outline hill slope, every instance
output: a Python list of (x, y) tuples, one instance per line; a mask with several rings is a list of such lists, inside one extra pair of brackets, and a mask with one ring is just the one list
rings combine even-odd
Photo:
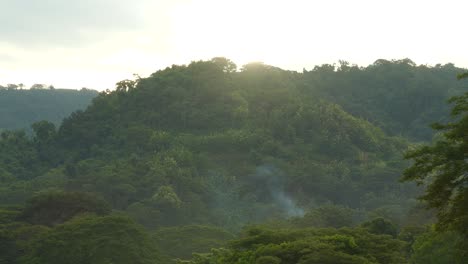
[[(116, 92), (99, 95), (85, 111), (74, 112), (57, 130), (46, 122), (33, 126), (36, 136), (32, 141), (17, 133), (3, 133), (3, 174), (11, 176), (12, 186), (18, 185), (17, 179), (27, 186), (21, 194), (17, 188), (7, 186), (1, 197), (3, 202), (11, 203), (41, 188), (61, 188), (99, 193), (117, 209), (124, 210), (149, 227), (186, 224), (213, 224), (236, 230), (245, 223), (287, 216), (299, 216), (318, 204), (330, 203), (369, 210), (388, 205), (400, 204), (413, 196), (411, 189), (402, 188), (397, 181), (402, 167), (401, 153), (407, 146), (405, 140), (386, 136), (384, 132), (368, 122), (350, 115), (339, 106), (302, 92), (302, 75), (261, 64), (246, 65), (239, 73), (228, 60), (218, 58), (208, 62), (194, 62), (187, 66), (176, 66), (157, 72), (145, 79), (121, 82)], [(12, 157), (18, 157), (15, 163), (5, 162)]]
[(27, 128), (33, 123), (42, 120), (47, 120), (58, 125), (62, 120), (76, 110), (85, 109), (90, 103), (93, 98), (97, 96), (98, 92), (93, 90), (83, 90), (79, 91), (63, 89), (45, 90), (38, 89), (34, 90), (0, 90), (0, 130), (13, 129), (20, 129)]
[(367, 120), (380, 127), (390, 135), (398, 135), (419, 141), (430, 141), (434, 133), (429, 126), (430, 123), (447, 121), (449, 114), (449, 106), (446, 102), (450, 97), (463, 94), (468, 88), (466, 82), (457, 81), (456, 76), (461, 73), (466, 72), (466, 69), (457, 68), (453, 64), (439, 65), (432, 67), (425, 65), (417, 65), (409, 59), (401, 60), (378, 60), (373, 64), (363, 68), (350, 65), (343, 61), (339, 66), (325, 65), (319, 66), (310, 71), (304, 71), (304, 85), (309, 88), (308, 91), (320, 97), (340, 105), (349, 113)]
[[(415, 186), (397, 182), (406, 164), (401, 154), (411, 145), (406, 138), (391, 135), (401, 134), (421, 141), (430, 138), (423, 125), (427, 114), (446, 110), (436, 101), (465, 88), (457, 83), (438, 78), (459, 69), (448, 66), (432, 68), (412, 65), (409, 61), (378, 62), (366, 68), (350, 67), (344, 64), (337, 68), (325, 65), (303, 73), (291, 72), (263, 64), (248, 64), (238, 71), (233, 63), (223, 57), (160, 70), (147, 78), (118, 82), (116, 91), (99, 94), (86, 109), (74, 112), (57, 127), (51, 122), (43, 121), (32, 124), (32, 138), (21, 131), (3, 131), (0, 135), (0, 219), (1, 261), (13, 263), (16, 258), (22, 263), (45, 263), (71, 255), (83, 262), (95, 255), (105, 262), (115, 258), (124, 263), (138, 255), (143, 263), (174, 263), (169, 259), (180, 258), (188, 259), (194, 251), (209, 253), (210, 248), (227, 246), (209, 254), (195, 255), (193, 263), (240, 263), (279, 263), (283, 261), (307, 263), (381, 263), (404, 263), (415, 249), (410, 246), (425, 229), (421, 226), (398, 229), (403, 226), (420, 225), (431, 221), (432, 214), (421, 210), (414, 198), (419, 193)], [(426, 92), (423, 77), (433, 71), (435, 80), (428, 83), (434, 88)], [(133, 220), (153, 231), (151, 239)], [(255, 227), (239, 232), (245, 225), (263, 223), (264, 227)], [(458, 239), (455, 233), (439, 237), (445, 241)], [(85, 249), (89, 244), (93, 248), (104, 247), (90, 255)], [(434, 234), (427, 232), (417, 243), (424, 243)], [(449, 92), (443, 90), (444, 85), (455, 85)], [(454, 255), (448, 250), (441, 257)]]

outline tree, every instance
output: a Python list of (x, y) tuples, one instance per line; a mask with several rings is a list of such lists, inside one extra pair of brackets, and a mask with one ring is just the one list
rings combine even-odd
[(468, 72), (464, 72), (466, 73), (459, 74), (457, 77), (459, 79), (461, 79), (468, 78)]
[(259, 226), (250, 227), (242, 232), (238, 239), (231, 241), (225, 249), (217, 249), (208, 254), (195, 254), (190, 264), (222, 263), (229, 264), (245, 264), (250, 263), (263, 264), (288, 263), (311, 264), (321, 264), (344, 263), (352, 264), (363, 263), (379, 263), (396, 264), (407, 263), (401, 251), (405, 243), (386, 235), (378, 235), (372, 234), (361, 228), (325, 229), (271, 229)]
[(131, 90), (135, 88), (138, 82), (138, 80), (132, 80), (126, 79), (121, 81), (120, 81), (116, 83), (116, 91), (121, 92), (126, 92)]
[(209, 253), (211, 248), (218, 248), (226, 245), (228, 240), (233, 239), (234, 235), (220, 228), (212, 226), (189, 225), (187, 226), (160, 228), (154, 233), (153, 238), (160, 250), (173, 259), (177, 258), (186, 259), (191, 259), (193, 252), (202, 253)]
[(230, 73), (235, 72), (237, 69), (237, 65), (230, 60), (226, 58), (222, 57), (216, 57), (212, 59), (211, 58), (211, 62), (215, 64), (223, 69), (223, 72)]
[(364, 223), (361, 226), (367, 229), (370, 233), (377, 234), (383, 234), (390, 235), (395, 238), (396, 237), (398, 232), (397, 228), (393, 223), (386, 219), (381, 217), (379, 217)]
[(35, 136), (35, 138), (38, 142), (42, 142), (47, 143), (53, 139), (55, 137), (56, 133), (56, 129), (55, 125), (51, 122), (44, 120), (32, 124), (31, 127), (34, 132)]
[(153, 195), (152, 200), (153, 201), (159, 206), (163, 208), (178, 208), (182, 205), (180, 204), (182, 203), (177, 194), (172, 187), (173, 186), (161, 186), (155, 194)]
[[(420, 199), (426, 202), (429, 208), (433, 208), (437, 210), (438, 221), (437, 226), (440, 230), (452, 229), (458, 231), (468, 242), (468, 92), (463, 95), (451, 98), (449, 102), (454, 104), (451, 112), (451, 116), (453, 121), (446, 124), (437, 123), (432, 125), (433, 129), (437, 130), (441, 132), (440, 138), (431, 145), (420, 146), (406, 153), (405, 158), (413, 160), (413, 165), (404, 171), (403, 181), (414, 181), (420, 185), (424, 185), (427, 187), (425, 193)], [(468, 77), (468, 75), (460, 75), (460, 78)]]
[(459, 235), (453, 232), (443, 232), (443, 233), (431, 231), (418, 236), (412, 246), (411, 263), (418, 264), (459, 264), (464, 263), (460, 257), (462, 253), (457, 247), (457, 243), (459, 243), (461, 239)]
[(10, 90), (17, 90), (18, 86), (19, 85), (13, 84), (7, 84), (7, 89)]
[(118, 215), (111, 215), (102, 217), (90, 216), (78, 217), (54, 228), (42, 234), (32, 241), (27, 248), (25, 256), (21, 258), (20, 263), (51, 264), (76, 264), (80, 263), (99, 264), (107, 263), (122, 264), (132, 263), (141, 264), (168, 263), (159, 260), (158, 254), (154, 245), (142, 227), (134, 223), (130, 218)]
[(95, 196), (86, 193), (74, 192), (52, 191), (40, 193), (29, 200), (19, 218), (21, 220), (34, 224), (52, 226), (63, 223), (78, 215), (88, 213), (99, 215), (105, 215), (110, 213), (110, 209), (107, 203), (103, 200)]
[(46, 85), (44, 84), (33, 84), (30, 88), (31, 90), (40, 89), (45, 89), (46, 87)]

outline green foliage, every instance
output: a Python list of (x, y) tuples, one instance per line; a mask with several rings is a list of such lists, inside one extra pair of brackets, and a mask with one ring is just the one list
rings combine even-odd
[[(55, 191), (40, 194), (32, 199), (25, 207), (0, 209), (0, 263), (99, 263), (168, 263), (164, 259), (160, 258), (153, 242), (141, 226), (137, 225), (129, 218), (122, 215), (109, 215), (109, 209), (104, 202), (88, 194), (60, 192)], [(50, 227), (42, 225), (47, 223)], [(22, 222), (26, 220), (31, 223)]]
[[(232, 231), (239, 230), (244, 224), (299, 215), (302, 211), (325, 204), (370, 210), (387, 205), (390, 197), (401, 197), (391, 204), (400, 204), (414, 194), (414, 188), (402, 188), (397, 180), (404, 165), (399, 155), (407, 146), (405, 139), (389, 137), (379, 128), (364, 120), (351, 115), (340, 106), (318, 97), (306, 75), (287, 71), (263, 64), (248, 64), (238, 71), (233, 63), (223, 58), (215, 58), (210, 61), (193, 62), (189, 65), (175, 66), (153, 73), (150, 77), (121, 81), (118, 91), (101, 93), (85, 111), (73, 112), (57, 129), (49, 122), (40, 122), (33, 125), (34, 134), (32, 138), (8, 131), (0, 142), (6, 147), (0, 149), (0, 176), (6, 183), (0, 198), (6, 203), (20, 203), (42, 189), (67, 189), (100, 194), (114, 209), (127, 212), (140, 222), (151, 228), (189, 224), (218, 225)], [(345, 209), (321, 213), (314, 226), (349, 226), (353, 221)], [(275, 172), (268, 176), (260, 175), (258, 169), (267, 166)]]
[(20, 213), (20, 211), (16, 210), (13, 208), (0, 208), (0, 224), (7, 224), (11, 222), (13, 223)]
[[(29, 199), (25, 209), (0, 211), (0, 237), (8, 263), (21, 257), (24, 263), (60, 263), (65, 255), (72, 256), (69, 263), (109, 263), (115, 260), (124, 263), (151, 263), (156, 257), (148, 253), (152, 245), (132, 222), (109, 214), (110, 208), (125, 213), (154, 232), (154, 240), (168, 259), (159, 258), (161, 263), (170, 263), (169, 258), (182, 258), (181, 264), (196, 250), (192, 263), (404, 263), (418, 234), (414, 232), (402, 232), (399, 237), (409, 244), (397, 239), (395, 226), (384, 219), (375, 219), (355, 228), (365, 220), (382, 216), (401, 226), (431, 222), (432, 213), (422, 213), (414, 203), (418, 190), (413, 184), (402, 184), (397, 181), (407, 163), (400, 157), (409, 144), (403, 136), (418, 140), (429, 140), (433, 133), (424, 127), (431, 118), (442, 121), (448, 108), (440, 102), (450, 95), (460, 93), (462, 82), (452, 82), (453, 76), (461, 70), (449, 65), (430, 67), (416, 65), (408, 60), (390, 61), (380, 60), (365, 69), (342, 62), (340, 66), (326, 65), (301, 73), (287, 71), (260, 63), (247, 64), (240, 69), (227, 58), (215, 58), (209, 61), (198, 61), (157, 71), (146, 78), (119, 81), (116, 91), (100, 93), (85, 110), (74, 112), (60, 124), (51, 118), (33, 124), (31, 133), (2, 130), (0, 138), (0, 205), (18, 205)], [(465, 125), (463, 118), (440, 129), (451, 132), (436, 136), (443, 138), (440, 149), (461, 156), (466, 147), (462, 141)], [(251, 228), (229, 244), (224, 243), (236, 233), (245, 225), (262, 222), (281, 229)], [(454, 199), (464, 191), (459, 188), (449, 198), (455, 212), (464, 212), (465, 201)], [(464, 220), (448, 214), (452, 226), (461, 227)], [(331, 227), (344, 229), (297, 229), (310, 227)], [(458, 117), (467, 109), (463, 106), (457, 108)], [(93, 193), (106, 201), (101, 200), (83, 193)], [(455, 99), (457, 105), (464, 105), (464, 99)], [(0, 91), (0, 111), (2, 97), (7, 91)], [(464, 166), (459, 158), (458, 170)], [(56, 190), (74, 190), (69, 193)]]
[(54, 124), (50, 122), (46, 121), (41, 121), (39, 122), (33, 123), (31, 126), (36, 138), (37, 142), (44, 144), (51, 143), (54, 138), (56, 134), (56, 129)]
[(346, 226), (350, 227), (354, 225), (354, 219), (355, 213), (352, 209), (345, 207), (341, 206), (329, 205), (323, 205), (323, 206), (313, 209), (306, 213), (303, 217), (292, 219), (293, 225), (297, 227), (332, 227), (337, 228), (346, 227)]
[(463, 260), (463, 251), (459, 247), (463, 238), (455, 232), (442, 232), (442, 233), (431, 231), (418, 236), (412, 246), (413, 253), (410, 260), (410, 263), (419, 264), (427, 263), (428, 264), (459, 264), (466, 263), (466, 258)]
[(194, 252), (201, 253), (209, 253), (212, 248), (216, 248), (224, 246), (230, 240), (234, 238), (234, 235), (222, 229), (212, 226), (208, 226), (188, 225), (190, 226), (174, 227), (162, 228), (158, 230), (153, 234), (153, 238), (156, 242), (158, 248), (172, 259), (190, 259)]
[(3, 131), (0, 135), (0, 173), (5, 181), (11, 181), (19, 179), (25, 180), (26, 179), (30, 179), (36, 176), (35, 173), (44, 173), (46, 169), (39, 159), (39, 152), (34, 143), (29, 139), (24, 131)]
[(20, 220), (28, 222), (35, 225), (43, 225), (52, 226), (63, 223), (80, 214), (89, 213), (100, 215), (110, 214), (110, 209), (107, 203), (103, 200), (89, 194), (76, 192), (50, 191), (46, 192), (42, 192), (30, 199), (19, 217)]
[(380, 217), (381, 218), (376, 218), (370, 221), (363, 223), (361, 226), (367, 229), (370, 233), (377, 234), (382, 234), (391, 235), (392, 237), (396, 237), (398, 232), (397, 227), (391, 222), (390, 221)]
[(20, 263), (37, 264), (69, 264), (88, 263), (92, 264), (111, 263), (139, 263), (137, 264), (164, 263), (159, 260), (158, 254), (150, 239), (144, 232), (142, 228), (126, 217), (114, 215), (100, 217), (94, 216), (85, 216), (76, 218), (54, 228), (42, 234), (35, 239), (31, 241), (27, 248), (26, 254), (21, 258)]
[(191, 263), (234, 263), (238, 264), (249, 263), (368, 263), (406, 263), (402, 250), (404, 243), (387, 236), (370, 234), (363, 229), (303, 229), (273, 230), (256, 227), (247, 229), (240, 239), (233, 241), (228, 249), (213, 250), (210, 254), (200, 255), (195, 255)]
[(456, 77), (459, 79), (461, 79), (468, 78), (468, 72), (465, 72), (460, 74)]
[(31, 225), (20, 222), (11, 221), (10, 223), (0, 225), (0, 263), (6, 263), (10, 264), (15, 263), (19, 263), (18, 260), (23, 256), (28, 244), (31, 240), (48, 231), (49, 229), (43, 226)]
[(442, 229), (455, 229), (468, 239), (468, 166), (468, 92), (462, 96), (454, 97), (449, 101), (455, 104), (452, 110), (453, 121), (445, 125), (437, 123), (433, 125), (433, 128), (442, 132), (438, 140), (429, 146), (420, 146), (408, 152), (405, 157), (414, 161), (413, 165), (405, 170), (403, 180), (409, 181), (410, 180), (426, 186), (426, 192), (421, 198), (426, 201), (429, 207), (437, 209), (438, 221), (438, 227)]
[(417, 140), (430, 140), (434, 134), (427, 125), (435, 121), (446, 121), (450, 109), (444, 104), (444, 100), (452, 96), (461, 94), (466, 89), (466, 85), (457, 81), (455, 76), (467, 70), (456, 68), (453, 64), (439, 65), (432, 67), (425, 65), (417, 65), (408, 59), (400, 60), (379, 60), (364, 68), (344, 62), (339, 65), (324, 65), (315, 67), (312, 71), (304, 72), (307, 90), (342, 106), (347, 112), (370, 121), (382, 128), (391, 135), (402, 135)]
[[(232, 230), (237, 229), (245, 223), (286, 216), (291, 212), (288, 203), (297, 200), (306, 205), (315, 201), (336, 203), (352, 207), (362, 207), (362, 198), (370, 189), (376, 192), (399, 192), (400, 186), (396, 181), (403, 164), (381, 161), (399, 159), (399, 152), (407, 146), (404, 140), (388, 137), (378, 128), (363, 120), (350, 115), (337, 105), (301, 94), (300, 75), (265, 65), (248, 65), (240, 72), (234, 71), (235, 67), (224, 59), (217, 58), (207, 62), (194, 62), (187, 66), (176, 66), (154, 73), (148, 78), (140, 78), (130, 88), (99, 95), (86, 111), (73, 113), (58, 130), (55, 143), (58, 148), (54, 150), (68, 157), (64, 164), (69, 183), (75, 189), (100, 193), (115, 208), (127, 211), (142, 223), (153, 228), (174, 224), (216, 224)], [(266, 164), (280, 171), (272, 180), (258, 176), (256, 170)], [(235, 188), (225, 188), (222, 182), (213, 178), (228, 179)], [(302, 191), (290, 195), (296, 188)], [(328, 223), (333, 226), (343, 226), (338, 223)], [(257, 184), (268, 188), (256, 188)]]
[(277, 257), (273, 256), (262, 256), (258, 258), (255, 263), (258, 264), (279, 264), (281, 263), (281, 259)]
[(0, 263), (3, 264), (16, 263), (16, 259), (20, 254), (20, 250), (16, 242), (16, 238), (13, 230), (16, 227), (12, 224), (20, 212), (16, 210), (7, 208), (0, 208)]
[(151, 199), (157, 206), (161, 207), (176, 208), (180, 208), (182, 202), (181, 201), (171, 186), (161, 186)]

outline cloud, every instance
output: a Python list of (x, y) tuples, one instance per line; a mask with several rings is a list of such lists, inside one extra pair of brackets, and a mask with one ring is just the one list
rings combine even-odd
[(253, 61), (260, 61), (289, 70), (310, 69), (319, 64), (336, 62), (341, 59), (362, 65), (366, 65), (380, 58), (392, 59), (409, 57), (418, 63), (429, 64), (452, 62), (459, 66), (468, 67), (468, 55), (461, 52), (468, 43), (468, 38), (460, 32), (460, 27), (466, 20), (467, 1), (463, 0), (446, 0), (443, 4), (434, 0), (425, 1), (423, 7), (416, 1), (398, 0), (381, 4), (371, 0), (348, 1), (344, 0), (317, 1), (299, 0), (139, 0), (0, 0), (0, 82), (39, 82), (52, 83), (57, 87), (95, 87), (100, 89), (111, 88), (118, 81), (136, 72), (143, 76), (172, 64), (184, 64), (193, 60), (208, 59), (218, 56), (228, 57), (240, 65)]
[(11, 63), (17, 61), (17, 58), (16, 57), (9, 54), (1, 53), (0, 54), (0, 66), (2, 62), (3, 63)]
[(102, 38), (111, 33), (122, 31), (131, 31), (136, 29), (144, 23), (141, 13), (147, 1), (143, 0), (126, 1), (122, 0), (82, 0), (78, 1), (72, 0), (0, 0), (0, 9), (3, 13), (0, 17), (0, 43), (6, 43), (17, 46), (23, 46), (27, 47), (44, 45), (51, 46), (78, 46), (84, 43), (88, 43), (97, 37)]

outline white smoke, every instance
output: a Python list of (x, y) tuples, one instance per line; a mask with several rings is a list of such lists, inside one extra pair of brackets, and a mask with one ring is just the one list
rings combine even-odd
[(255, 177), (263, 182), (265, 186), (268, 190), (272, 198), (274, 203), (280, 208), (281, 208), (288, 217), (300, 217), (304, 216), (304, 210), (297, 206), (296, 202), (284, 191), (284, 185), (283, 178), (279, 170), (273, 166), (269, 165), (264, 165), (257, 167)]

